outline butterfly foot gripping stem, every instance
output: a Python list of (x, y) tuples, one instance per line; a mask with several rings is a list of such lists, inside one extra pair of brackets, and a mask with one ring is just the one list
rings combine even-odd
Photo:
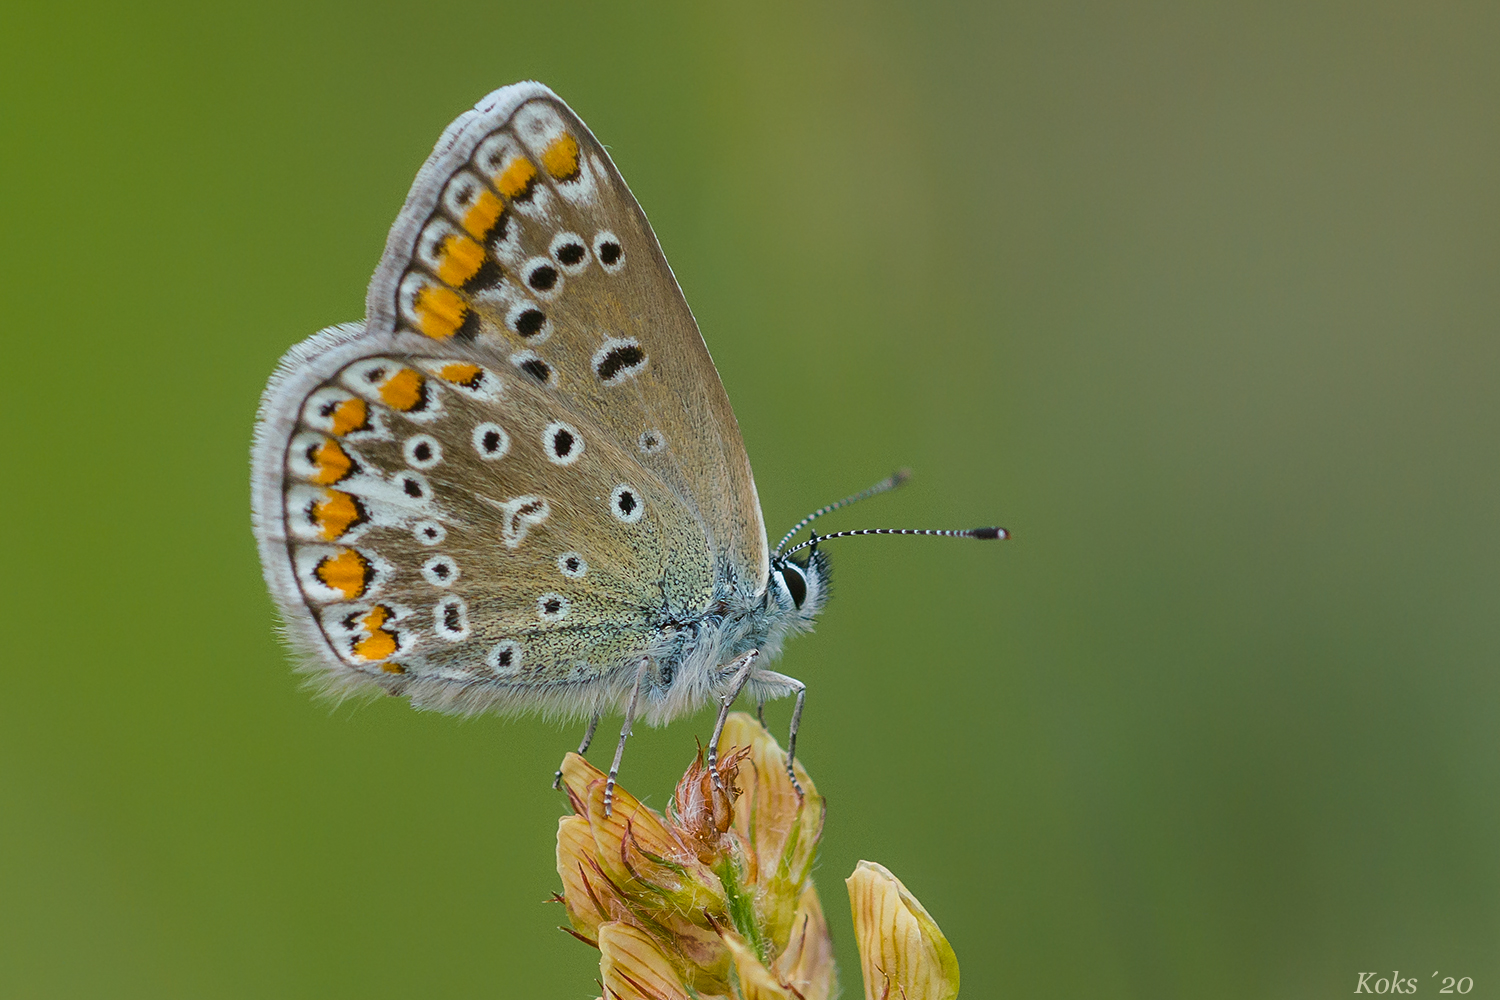
[(759, 649), (752, 649), (727, 665), (726, 672), (732, 671), (729, 690), (720, 699), (720, 709), (708, 748), (707, 758), (708, 766), (715, 788), (723, 790), (723, 783), (718, 768), (718, 746), (729, 710), (749, 679), (752, 667), (759, 654)]
[[(591, 719), (577, 751), (578, 755), (583, 756), (589, 748), (600, 720), (601, 713), (596, 712)], [(563, 770), (559, 769), (555, 772), (554, 781), (552, 786), (555, 791), (560, 788), (563, 776)]]
[(801, 716), (804, 704), (806, 688), (805, 684), (796, 678), (768, 670), (759, 670), (754, 672), (752, 679), (760, 683), (781, 688), (786, 691), (795, 693), (795, 700), (790, 725), (785, 765), (788, 776), (800, 802), (805, 798), (804, 792), (796, 776), (794, 765), (796, 745)]
[(786, 765), (787, 774), (796, 793), (800, 805), (805, 799), (804, 792), (797, 778), (794, 766), (796, 742), (805, 696), (805, 685), (797, 681), (795, 702), (789, 732)]

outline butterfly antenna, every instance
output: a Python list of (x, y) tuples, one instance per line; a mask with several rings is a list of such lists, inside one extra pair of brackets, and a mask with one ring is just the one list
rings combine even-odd
[(805, 548), (813, 547), (834, 538), (864, 535), (917, 535), (951, 537), (962, 537), (991, 540), (1010, 538), (1009, 532), (1003, 528), (990, 526), (972, 529), (895, 529), (883, 528), (848, 530), (824, 535), (814, 535), (811, 539), (796, 546), (779, 557), (786, 558)]
[(779, 542), (772, 554), (773, 559), (780, 558), (782, 550), (791, 539), (803, 528), (821, 516), (859, 501), (897, 488), (911, 477), (911, 469), (904, 468), (866, 489), (816, 510), (794, 525)]

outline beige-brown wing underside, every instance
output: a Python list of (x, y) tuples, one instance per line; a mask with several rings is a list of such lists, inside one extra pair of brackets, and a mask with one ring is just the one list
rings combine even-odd
[(307, 377), (311, 391), (273, 381), (272, 409), (287, 413), (285, 442), (267, 443), (258, 470), (271, 494), (260, 521), (268, 578), (296, 634), (318, 658), (312, 665), (341, 689), (375, 679), (424, 705), (462, 711), (511, 707), (589, 713), (611, 707), (626, 691), (640, 658), (677, 609), (704, 606), (713, 596), (712, 562), (701, 526), (669, 489), (637, 460), (636, 448), (562, 407), (529, 374), (498, 370), (462, 344), (424, 345), (423, 352), (368, 354), (364, 339), (335, 329), (303, 345), (318, 358), (300, 359), (288, 370)]
[(768, 576), (768, 547), (752, 473), (733, 411), (691, 312), (643, 213), (602, 146), (566, 104), (540, 84), (518, 84), (493, 93), (449, 128), (419, 175), (394, 227), (368, 295), (367, 334), (406, 333), (490, 355), (499, 367), (527, 375), (541, 391), (623, 445), (693, 512), (706, 533), (718, 584), (745, 597), (759, 593)]

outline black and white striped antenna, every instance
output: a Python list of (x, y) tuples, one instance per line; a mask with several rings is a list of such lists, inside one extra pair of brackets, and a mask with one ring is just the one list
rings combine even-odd
[(909, 529), (879, 528), (848, 530), (819, 536), (814, 532), (809, 540), (784, 551), (785, 547), (798, 532), (821, 516), (867, 498), (896, 489), (911, 477), (911, 470), (903, 468), (884, 479), (863, 490), (813, 511), (796, 524), (782, 538), (771, 555), (771, 560), (775, 562), (786, 559), (796, 552), (834, 538), (862, 535), (920, 535), (946, 537), (964, 537), (989, 540), (1004, 539), (1011, 537), (1006, 529), (994, 526), (969, 529)]
[(835, 538), (865, 535), (913, 535), (947, 537), (962, 537), (989, 540), (1002, 540), (1010, 537), (1009, 532), (1002, 527), (990, 526), (971, 529), (915, 529), (877, 528), (848, 530), (822, 535), (813, 534), (810, 540), (795, 546), (778, 557), (782, 559), (788, 558), (796, 552), (822, 543)]

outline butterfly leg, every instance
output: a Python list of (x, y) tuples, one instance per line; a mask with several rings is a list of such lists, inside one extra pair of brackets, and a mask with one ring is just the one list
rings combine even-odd
[(723, 785), (717, 766), (718, 746), (730, 707), (746, 684), (750, 676), (752, 667), (759, 654), (759, 650), (750, 650), (727, 665), (727, 669), (732, 670), (730, 689), (727, 694), (720, 698), (720, 709), (708, 748), (708, 767), (716, 788), (722, 789)]
[(765, 727), (764, 710), (765, 700), (764, 696), (757, 699), (756, 714), (758, 720), (763, 728)]
[(639, 695), (651, 660), (643, 657), (636, 676), (617, 747), (607, 780), (604, 796), (603, 807), (606, 818), (611, 814), (613, 791), (626, 742), (631, 733), (632, 724), (637, 711)]
[(803, 682), (789, 676), (768, 670), (756, 670), (750, 679), (760, 684), (777, 686), (795, 692), (795, 701), (790, 725), (786, 761), (786, 770), (800, 801), (805, 796), (793, 768), (798, 731), (804, 703), (806, 686)]
[[(597, 712), (591, 719), (577, 751), (578, 755), (584, 755), (591, 743), (602, 714)], [(553, 786), (554, 791), (559, 788), (564, 774), (560, 768), (555, 774)]]

